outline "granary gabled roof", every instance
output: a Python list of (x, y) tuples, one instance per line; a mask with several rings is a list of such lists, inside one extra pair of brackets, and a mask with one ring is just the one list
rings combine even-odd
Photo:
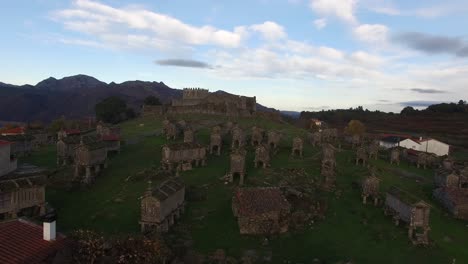
[(408, 205), (412, 205), (420, 203), (422, 203), (428, 205), (424, 201), (415, 196), (410, 193), (395, 186), (392, 186), (387, 193), (397, 198), (401, 201), (407, 203)]
[(169, 149), (174, 150), (191, 149), (195, 148), (199, 148), (203, 147), (202, 145), (194, 142), (186, 142), (182, 143), (175, 143), (164, 145), (167, 146)]
[(67, 242), (65, 237), (58, 233), (55, 241), (47, 241), (43, 239), (43, 227), (20, 219), (1, 223), (0, 224), (0, 263), (4, 264), (31, 263), (44, 263), (49, 256), (53, 256), (57, 250), (59, 250), (65, 246)]
[(244, 217), (256, 216), (259, 215), (273, 212), (290, 211), (290, 205), (286, 198), (283, 195), (279, 188), (267, 187), (247, 187), (245, 188), (239, 188), (235, 191), (234, 198), (237, 203), (239, 216)]
[(173, 194), (185, 187), (185, 186), (181, 179), (177, 177), (178, 178), (172, 178), (167, 180), (163, 182), (157, 187), (153, 189), (151, 193), (153, 197), (154, 197), (160, 201), (162, 201), (168, 198)]
[(5, 192), (9, 192), (16, 189), (21, 188), (25, 188), (35, 186), (42, 186), (46, 185), (47, 181), (47, 177), (41, 172), (21, 173), (13, 172), (0, 177), (0, 193)]

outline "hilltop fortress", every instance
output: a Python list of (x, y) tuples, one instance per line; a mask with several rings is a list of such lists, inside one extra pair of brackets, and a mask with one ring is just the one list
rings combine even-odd
[(143, 109), (143, 115), (152, 114), (176, 114), (195, 113), (210, 114), (230, 116), (251, 116), (255, 114), (256, 110), (256, 97), (250, 97), (235, 95), (223, 92), (218, 92), (210, 93), (207, 89), (197, 88), (183, 88), (183, 95), (181, 99), (173, 99), (169, 106), (151, 106), (145, 105)]

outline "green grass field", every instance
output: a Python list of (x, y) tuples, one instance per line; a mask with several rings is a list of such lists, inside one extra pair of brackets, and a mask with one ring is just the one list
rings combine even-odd
[[(390, 165), (386, 160), (380, 159), (370, 163), (379, 169), (377, 174), (381, 179), (381, 189), (382, 193), (392, 185), (397, 185), (431, 204), (431, 228), (430, 237), (434, 242), (428, 247), (416, 247), (406, 238), (406, 228), (394, 226), (391, 218), (384, 215), (382, 208), (361, 204), (360, 188), (353, 188), (353, 183), (358, 182), (369, 173), (364, 167), (353, 165), (353, 151), (345, 150), (337, 154), (337, 190), (341, 191), (339, 198), (333, 192), (329, 196), (329, 206), (325, 219), (315, 223), (303, 231), (270, 237), (267, 245), (262, 244), (264, 237), (241, 236), (231, 210), (231, 196), (236, 184), (226, 184), (219, 179), (228, 171), (228, 146), (224, 145), (221, 157), (209, 156), (208, 166), (181, 174), (187, 186), (195, 186), (206, 190), (207, 200), (188, 203), (186, 212), (177, 227), (173, 228), (173, 236), (182, 236), (185, 229), (193, 241), (195, 250), (207, 255), (220, 248), (226, 250), (227, 255), (238, 257), (245, 250), (255, 249), (259, 255), (272, 251), (274, 263), (283, 263), (286, 259), (294, 263), (310, 263), (312, 259), (317, 258), (328, 263), (351, 260), (355, 263), (452, 263), (453, 258), (458, 263), (468, 263), (468, 252), (465, 248), (468, 243), (468, 224), (452, 218), (431, 199), (433, 172), (403, 164), (399, 167)], [(122, 152), (110, 158), (109, 167), (97, 178), (96, 183), (86, 189), (75, 190), (47, 187), (47, 201), (58, 210), (58, 229), (66, 233), (77, 228), (88, 228), (109, 234), (139, 232), (139, 198), (147, 187), (147, 183), (143, 181), (126, 181), (127, 178), (149, 167), (158, 165), (161, 157), (160, 151), (161, 145), (167, 143), (164, 137), (151, 135), (161, 128), (161, 121), (153, 118), (141, 118), (122, 124), (122, 134), (127, 143), (122, 148)], [(295, 135), (305, 135), (304, 131), (290, 125), (261, 120), (242, 119), (238, 122), (245, 128), (255, 124), (264, 128), (281, 130), (284, 136), (278, 154), (272, 158), (272, 168), (304, 168), (313, 178), (320, 178), (319, 149), (306, 144), (303, 159), (289, 159), (291, 140)], [(274, 184), (262, 170), (253, 168), (253, 150), (248, 148), (246, 185)], [(55, 152), (53, 147), (47, 147), (22, 161), (55, 168)], [(196, 138), (203, 143), (208, 143), (210, 128), (199, 130)], [(194, 115), (182, 118), (195, 121), (210, 117)]]

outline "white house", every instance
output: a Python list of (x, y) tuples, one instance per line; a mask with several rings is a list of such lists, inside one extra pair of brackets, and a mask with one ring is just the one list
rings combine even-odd
[(442, 156), (450, 154), (449, 153), (450, 146), (447, 144), (434, 139), (430, 138), (423, 139), (422, 137), (418, 139), (413, 139), (408, 136), (396, 135), (392, 135), (381, 138), (379, 143), (381, 147), (386, 148), (390, 148), (399, 146), (408, 149), (416, 150), (416, 151), (432, 153), (438, 156)]
[(0, 176), (1, 176), (5, 175), (17, 169), (17, 160), (15, 159), (11, 160), (11, 149), (10, 147), (11, 143), (7, 141), (0, 140)]

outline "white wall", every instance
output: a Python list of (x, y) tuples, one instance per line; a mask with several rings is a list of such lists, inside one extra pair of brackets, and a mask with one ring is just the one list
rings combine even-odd
[(406, 139), (400, 142), (400, 146), (408, 149), (412, 149), (415, 150), (420, 151), (420, 144), (410, 139)]
[(449, 145), (439, 141), (432, 139), (428, 140), (423, 142), (421, 142), (420, 151), (426, 152), (433, 153), (439, 156), (449, 155)]
[(379, 141), (379, 145), (382, 147), (387, 149), (392, 148), (398, 146), (398, 143), (394, 143), (383, 141)]

